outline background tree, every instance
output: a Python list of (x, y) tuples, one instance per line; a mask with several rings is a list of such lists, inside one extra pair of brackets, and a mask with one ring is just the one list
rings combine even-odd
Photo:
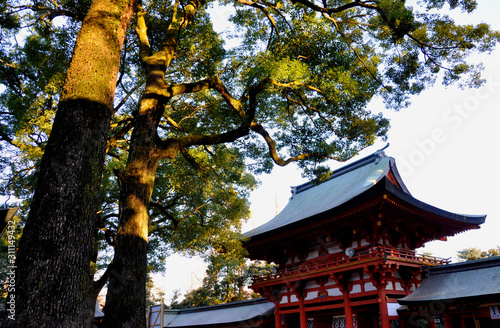
[(458, 258), (460, 262), (469, 261), (500, 256), (500, 246), (498, 246), (497, 249), (490, 249), (487, 251), (483, 251), (479, 249), (475, 248), (469, 248), (458, 251), (457, 252), (457, 258)]
[[(134, 22), (136, 32), (130, 31), (121, 60), (117, 98), (107, 149), (112, 158), (127, 158), (127, 164), (116, 167), (120, 196), (113, 195), (120, 204), (103, 208), (102, 223), (98, 227), (115, 248), (110, 285), (109, 318), (117, 314), (115, 325), (143, 325), (147, 268), (148, 219), (153, 215), (170, 227), (176, 227), (176, 222), (189, 223), (182, 215), (169, 217), (170, 204), (180, 204), (175, 210), (187, 214), (185, 203), (177, 202), (174, 194), (167, 194), (168, 199), (151, 201), (160, 160), (175, 161), (181, 159), (196, 171), (203, 153), (214, 159), (222, 153), (232, 153), (234, 162), (247, 163), (254, 172), (268, 171), (274, 162), (279, 165), (306, 159), (301, 165), (307, 173), (322, 173), (321, 163), (328, 159), (345, 160), (386, 133), (388, 121), (367, 109), (370, 99), (381, 94), (389, 107), (398, 109), (405, 106), (409, 97), (431, 85), (439, 75), (446, 84), (464, 77), (467, 85), (479, 85), (478, 67), (466, 63), (465, 56), (476, 51), (490, 51), (498, 39), (498, 33), (490, 31), (487, 25), (457, 26), (449, 17), (426, 14), (426, 10), (443, 8), (445, 1), (425, 1), (418, 7), (410, 8), (402, 1), (384, 1), (379, 2), (333, 1), (321, 5), (306, 1), (270, 3), (266, 1), (223, 3), (234, 4), (235, 13), (230, 19), (237, 27), (238, 45), (230, 49), (224, 49), (222, 37), (213, 31), (211, 17), (205, 12), (208, 2), (144, 3)], [(197, 231), (217, 231), (216, 221), (207, 228), (207, 207), (200, 205), (190, 212)], [(9, 130), (2, 134), (2, 140), (13, 145), (18, 128), (9, 121)], [(460, 8), (471, 12), (476, 4), (473, 0), (459, 3)], [(9, 83), (5, 94), (16, 92), (17, 83)], [(13, 117), (8, 104), (3, 117)], [(459, 5), (454, 1), (449, 1), (452, 8)], [(185, 225), (185, 231), (191, 232), (191, 225)]]
[(214, 305), (227, 303), (260, 297), (260, 295), (255, 293), (248, 288), (254, 276), (266, 274), (272, 272), (274, 265), (258, 261), (250, 262), (244, 256), (245, 252), (238, 252), (230, 251), (228, 252), (212, 254), (206, 258), (208, 265), (203, 281), (202, 286), (187, 293), (180, 302), (176, 295), (169, 306), (175, 309)]

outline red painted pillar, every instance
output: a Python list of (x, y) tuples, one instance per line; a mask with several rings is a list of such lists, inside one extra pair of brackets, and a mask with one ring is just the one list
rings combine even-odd
[(453, 325), (453, 317), (448, 312), (444, 312), (444, 320), (445, 328), (454, 328)]
[(466, 328), (465, 323), (464, 317), (463, 318), (462, 314), (460, 320), (461, 328)]
[(304, 299), (300, 297), (299, 301), (300, 319), (300, 328), (307, 328), (307, 315), (305, 309), (304, 303)]
[(382, 328), (386, 328), (391, 327), (388, 311), (387, 304), (386, 294), (385, 289), (384, 287), (380, 287), (379, 289), (378, 287), (378, 298), (381, 323)]
[(354, 328), (353, 315), (348, 292), (345, 292), (344, 295), (344, 306), (345, 312), (346, 328)]
[(275, 328), (282, 328), (281, 321), (281, 316), (279, 308), (279, 302), (275, 302)]

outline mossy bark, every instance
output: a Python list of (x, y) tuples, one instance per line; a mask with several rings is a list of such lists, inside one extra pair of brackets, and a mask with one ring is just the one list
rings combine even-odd
[(121, 47), (135, 7), (135, 2), (130, 0), (117, 1), (95, 0), (85, 18), (79, 34), (51, 134), (37, 176), (37, 183), (28, 219), (19, 246), (16, 262), (16, 289), (10, 294), (16, 301), (16, 320), (8, 320), (9, 327), (87, 327), (94, 319), (89, 316), (89, 297), (92, 285), (90, 266), (94, 224), (101, 178), (104, 162), (106, 144), (112, 112), (117, 73), (119, 68)]

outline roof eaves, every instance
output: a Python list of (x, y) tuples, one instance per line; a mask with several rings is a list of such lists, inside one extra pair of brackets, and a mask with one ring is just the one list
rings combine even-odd
[(426, 211), (457, 222), (464, 223), (472, 225), (480, 225), (484, 223), (487, 215), (469, 215), (459, 214), (447, 211), (431, 205), (421, 201), (415, 198), (401, 189), (396, 186), (391, 182), (387, 179), (383, 179), (385, 180), (385, 186), (386, 190), (402, 200), (416, 207)]
[(397, 183), (399, 188), (409, 195), (411, 195), (411, 194), (406, 186), (403, 181), (401, 176), (400, 175), (396, 165), (396, 161), (395, 159), (391, 157), (390, 160), (389, 167), (390, 165), (390, 172), (391, 170), (393, 176)]

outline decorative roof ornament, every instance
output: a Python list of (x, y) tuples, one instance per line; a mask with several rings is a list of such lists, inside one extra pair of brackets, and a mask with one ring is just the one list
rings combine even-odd
[(375, 164), (379, 164), (380, 160), (383, 158), (387, 157), (387, 156), (384, 151), (386, 149), (390, 146), (390, 143), (387, 143), (384, 147), (378, 150), (374, 153), (375, 158), (376, 156)]

